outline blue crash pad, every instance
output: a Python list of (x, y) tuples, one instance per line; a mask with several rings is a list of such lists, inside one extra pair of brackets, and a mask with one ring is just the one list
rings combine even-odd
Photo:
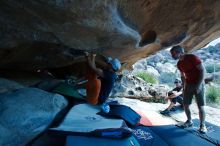
[(67, 136), (66, 145), (67, 146), (140, 146), (137, 140), (132, 136), (128, 138), (120, 139), (101, 138), (95, 137), (78, 136)]
[(196, 135), (195, 135), (188, 131), (184, 129), (182, 129), (174, 125), (167, 125), (163, 126), (155, 126), (149, 127), (152, 131), (165, 141), (168, 145), (173, 146), (196, 146), (194, 145), (203, 146), (214, 146), (214, 144)]
[(133, 136), (138, 140), (138, 141), (141, 146), (169, 146), (166, 142), (151, 130), (148, 127), (144, 126), (139, 126), (132, 129)]

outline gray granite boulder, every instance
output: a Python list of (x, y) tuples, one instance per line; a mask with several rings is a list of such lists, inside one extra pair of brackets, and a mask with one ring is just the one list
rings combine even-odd
[(36, 88), (22, 88), (11, 91), (13, 92), (7, 92), (0, 94), (0, 146), (23, 146), (32, 140), (37, 136), (48, 128), (58, 113), (67, 106), (67, 100), (62, 96), (57, 94), (53, 94)]

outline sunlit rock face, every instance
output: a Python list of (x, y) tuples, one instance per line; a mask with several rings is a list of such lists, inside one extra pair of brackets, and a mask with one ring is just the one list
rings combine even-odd
[(181, 44), (188, 51), (195, 49), (199, 49), (209, 42), (220, 36), (220, 0), (211, 0), (195, 1), (189, 0), (175, 1), (147, 0), (52, 0), (32, 0), (28, 1), (8, 0), (0, 0), (0, 69), (35, 70), (47, 68), (58, 68), (73, 65), (83, 60), (83, 51), (87, 51), (119, 58), (124, 63), (124, 67), (128, 67), (136, 61), (158, 51), (172, 46), (177, 44)]

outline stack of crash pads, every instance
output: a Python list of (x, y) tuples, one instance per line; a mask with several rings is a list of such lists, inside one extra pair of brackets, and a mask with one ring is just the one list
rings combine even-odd
[(71, 109), (63, 121), (58, 127), (52, 128), (50, 130), (51, 133), (59, 134), (80, 135), (98, 135), (102, 134), (109, 138), (112, 134), (113, 137), (120, 137), (120, 135), (129, 135), (129, 131), (128, 128), (125, 123), (122, 119), (108, 119), (96, 114), (100, 111), (100, 107), (98, 106), (91, 105), (87, 104), (78, 104)]
[[(66, 146), (86, 146), (90, 145), (103, 146), (103, 145), (110, 146), (114, 145), (127, 146), (147, 146), (145, 145), (154, 146), (162, 145), (165, 146), (191, 146), (195, 145), (206, 146), (212, 146), (217, 144), (209, 141), (214, 135), (214, 140), (219, 139), (217, 135), (219, 134), (219, 127), (215, 127), (215, 131), (211, 134), (207, 133), (209, 140), (203, 138), (188, 130), (179, 128), (173, 124), (167, 125), (150, 126), (146, 126), (140, 125), (141, 116), (139, 115), (129, 107), (122, 105), (110, 105), (110, 112), (105, 115), (101, 116), (100, 113), (100, 107), (87, 104), (80, 104), (73, 107), (67, 115), (63, 122), (57, 127), (50, 129), (50, 132), (55, 134), (66, 135)], [(150, 121), (154, 120), (149, 119)]]
[[(58, 127), (52, 128), (50, 129), (49, 133), (59, 135), (66, 135), (67, 137), (66, 145), (68, 146), (75, 145), (85, 146), (89, 144), (90, 145), (102, 146), (104, 142), (110, 145), (120, 144), (122, 146), (132, 145), (139, 146), (138, 142), (134, 136), (132, 136), (132, 132), (130, 128), (128, 128), (124, 120), (117, 118), (107, 118), (97, 114), (100, 110), (100, 106), (96, 106), (88, 104), (79, 104), (72, 107), (72, 108), (67, 115), (63, 121)], [(135, 120), (138, 122), (138, 118), (134, 120), (130, 117), (128, 121), (130, 121), (133, 125)], [(137, 117), (141, 117), (137, 114), (136, 113)], [(95, 139), (95, 144), (94, 142)]]

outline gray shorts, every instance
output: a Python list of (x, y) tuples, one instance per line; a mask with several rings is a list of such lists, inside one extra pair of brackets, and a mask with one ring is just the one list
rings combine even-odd
[(183, 102), (184, 104), (189, 105), (192, 103), (192, 99), (195, 94), (196, 101), (199, 107), (200, 106), (204, 106), (206, 102), (205, 101), (205, 97), (204, 92), (205, 94), (204, 90), (205, 91), (204, 87), (204, 83), (203, 83), (200, 88), (200, 91), (197, 95), (196, 90), (196, 85), (194, 84), (187, 84), (187, 85), (184, 91), (183, 92), (183, 97), (184, 95)]

